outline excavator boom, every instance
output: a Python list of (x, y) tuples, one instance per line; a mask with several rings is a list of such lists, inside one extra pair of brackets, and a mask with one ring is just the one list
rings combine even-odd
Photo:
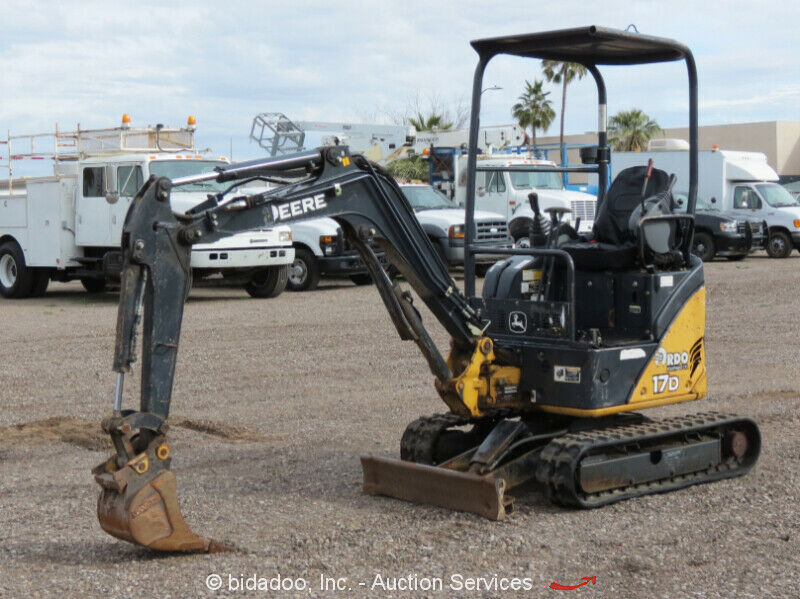
[[(359, 252), (402, 339), (415, 341), (426, 358), (440, 388), (446, 390), (453, 380), (452, 370), (431, 339), (409, 294), (392, 281), (381, 267), (371, 244), (380, 248), (452, 336), (455, 345), (471, 355), (482, 332), (482, 321), (459, 290), (421, 227), (401, 190), (390, 176), (361, 157), (349, 155), (346, 147), (326, 147), (312, 152), (231, 165), (214, 172), (175, 180), (151, 177), (136, 196), (123, 228), (123, 266), (114, 361), (114, 370), (118, 373), (113, 415), (103, 423), (114, 443), (116, 454), (93, 470), (102, 492), (97, 512), (103, 529), (121, 539), (162, 550), (189, 551), (220, 550), (224, 546), (191, 533), (178, 508), (174, 475), (169, 469), (169, 449), (165, 436), (177, 357), (184, 303), (191, 283), (190, 254), (192, 243), (207, 243), (238, 232), (310, 218), (331, 217), (338, 222), (351, 245)], [(283, 185), (258, 195), (226, 197), (225, 193), (213, 196), (188, 214), (174, 214), (169, 201), (172, 187), (208, 179), (237, 182), (278, 177)], [(121, 410), (122, 382), (137, 357), (136, 339), (140, 324), (142, 329), (140, 406), (137, 411)]]

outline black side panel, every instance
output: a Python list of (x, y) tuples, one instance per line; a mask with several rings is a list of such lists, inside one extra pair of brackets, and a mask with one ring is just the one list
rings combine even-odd
[(555, 344), (538, 343), (525, 346), (522, 350), (524, 366), (520, 383), (520, 390), (536, 392), (536, 405), (543, 405), (590, 410), (626, 404), (642, 370), (658, 347), (658, 343), (643, 343), (638, 345), (605, 349), (571, 348)]
[(704, 284), (704, 274), (702, 261), (692, 254), (690, 258), (690, 271), (684, 271), (680, 280), (675, 279), (675, 285), (666, 299), (659, 307), (655, 314), (652, 326), (653, 334), (656, 339), (663, 337), (670, 325), (680, 312), (687, 302)]
[(599, 329), (604, 334), (615, 326), (616, 318), (616, 309), (614, 301), (615, 295), (615, 278), (611, 273), (603, 272), (580, 272), (576, 273), (576, 326), (577, 330)]

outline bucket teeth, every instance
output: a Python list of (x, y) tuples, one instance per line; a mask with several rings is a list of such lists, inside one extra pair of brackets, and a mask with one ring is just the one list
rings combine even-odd
[(115, 455), (92, 470), (101, 489), (98, 503), (98, 519), (103, 530), (117, 538), (158, 551), (173, 552), (215, 552), (232, 551), (232, 547), (197, 535), (192, 532), (181, 513), (177, 497), (177, 486), (175, 474), (169, 469), (169, 449), (163, 436), (158, 436), (150, 443), (145, 451), (118, 469)]

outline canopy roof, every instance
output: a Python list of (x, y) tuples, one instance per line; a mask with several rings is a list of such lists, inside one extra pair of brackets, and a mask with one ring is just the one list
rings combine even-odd
[(644, 35), (637, 33), (594, 26), (475, 40), (470, 43), (478, 53), (487, 58), (499, 54), (508, 54), (517, 56), (596, 65), (621, 65), (642, 64), (680, 60), (691, 54), (688, 48), (682, 44), (670, 39)]

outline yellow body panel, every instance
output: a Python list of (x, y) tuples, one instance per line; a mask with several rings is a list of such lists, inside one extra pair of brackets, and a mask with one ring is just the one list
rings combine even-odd
[(580, 417), (587, 417), (592, 418), (605, 416), (618, 413), (689, 401), (701, 399), (697, 394), (692, 393), (660, 399), (656, 399), (646, 402), (639, 402), (635, 404), (628, 403), (605, 408), (591, 409), (582, 409), (543, 405), (539, 408), (545, 412)]
[(517, 389), (521, 376), (521, 370), (513, 366), (503, 366), (494, 364), (495, 356), (491, 339), (483, 337), (477, 341), (473, 354), (467, 358), (452, 351), (447, 360), (448, 365), (453, 372), (461, 372), (444, 387), (436, 381), (437, 390), (454, 413), (479, 417), (483, 416), (483, 410), (498, 407), (519, 407), (520, 399)]
[[(579, 417), (599, 417), (617, 413), (700, 399), (706, 396), (707, 386), (704, 345), (705, 317), (705, 288), (701, 287), (686, 303), (661, 340), (658, 348), (633, 387), (626, 403), (603, 408), (587, 409), (542, 405), (536, 407), (546, 412)], [(471, 355), (452, 352), (446, 361), (453, 372), (460, 372), (446, 386), (436, 385), (439, 393), (454, 413), (481, 417), (484, 410), (496, 407), (534, 408), (531, 398), (522, 396), (517, 390), (521, 375), (519, 367), (494, 365), (495, 356), (491, 339), (483, 337), (477, 343)]]
[(653, 357), (641, 375), (628, 401), (634, 409), (657, 400), (670, 403), (703, 398), (707, 392), (704, 347), (703, 343), (705, 328), (705, 288), (701, 287), (687, 302), (667, 331)]

